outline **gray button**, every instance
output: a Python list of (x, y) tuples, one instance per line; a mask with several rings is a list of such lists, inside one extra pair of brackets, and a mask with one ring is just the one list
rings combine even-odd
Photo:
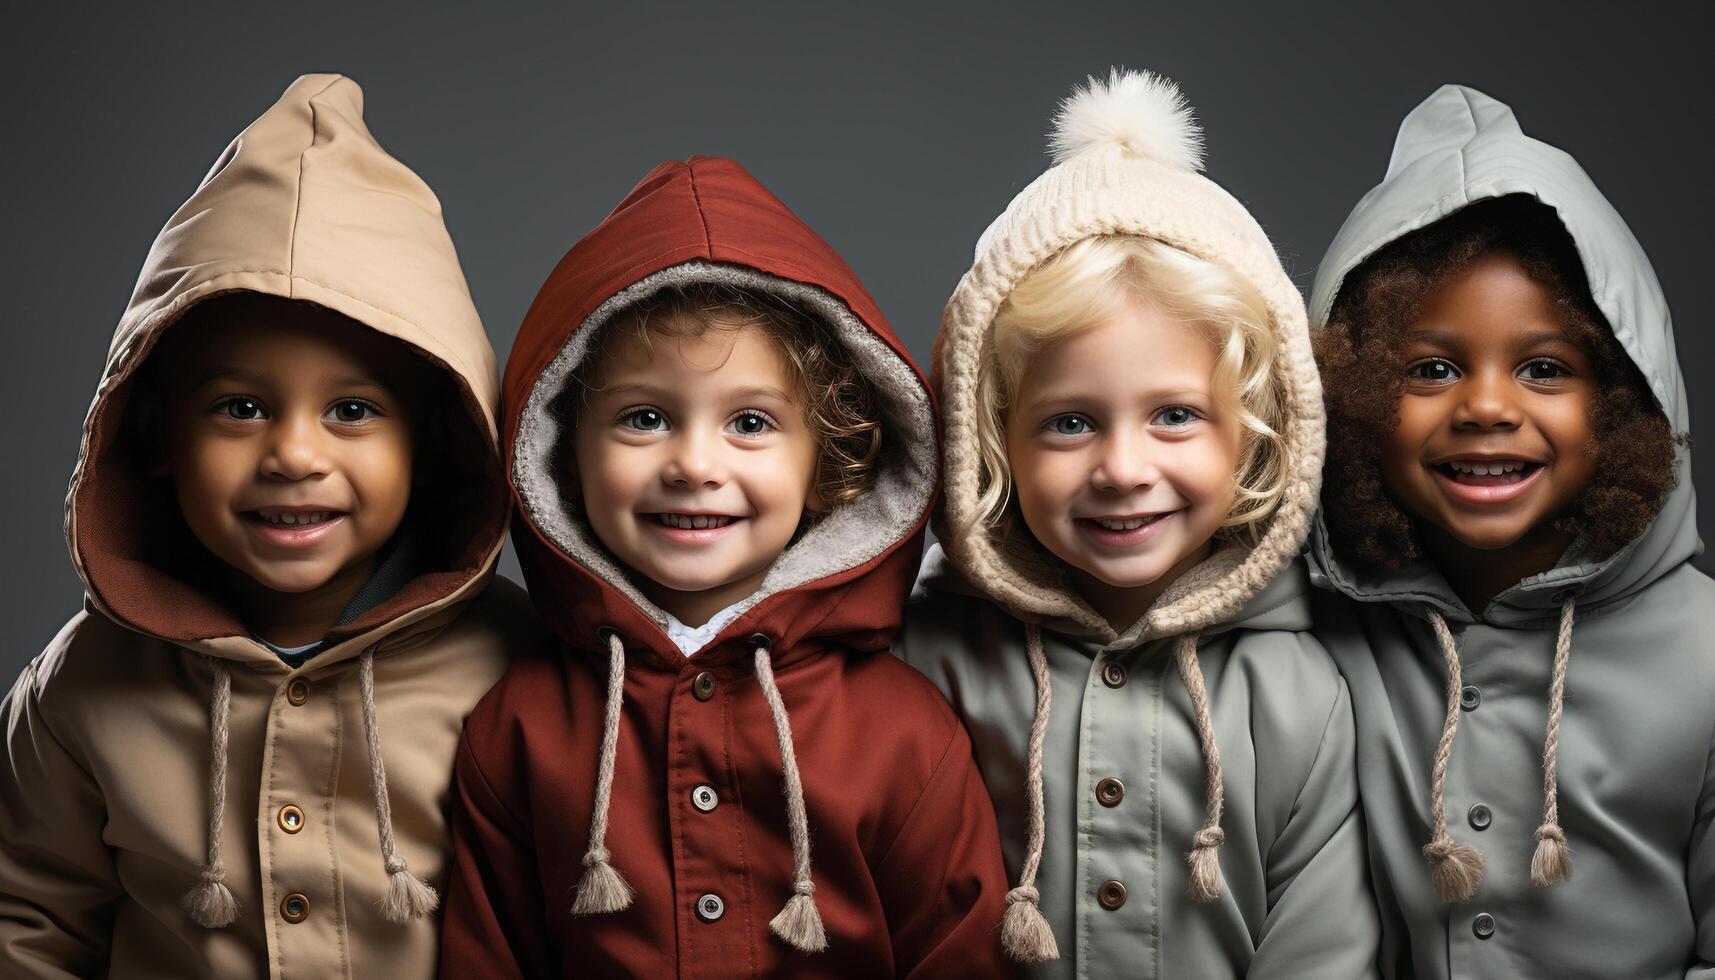
[(1473, 932), (1477, 938), (1484, 940), (1491, 938), (1496, 930), (1496, 923), (1494, 917), (1488, 913), (1481, 913), (1474, 918), (1472, 925)]
[(1476, 710), (1481, 702), (1481, 691), (1475, 686), (1468, 685), (1463, 687), (1460, 692), (1460, 708), (1467, 712)]
[(701, 812), (706, 813), (713, 811), (718, 805), (719, 801), (717, 793), (712, 787), (705, 785), (699, 785), (691, 791), (691, 801), (695, 809)]
[(1477, 831), (1483, 831), (1489, 828), (1492, 822), (1492, 812), (1487, 805), (1480, 803), (1473, 805), (1468, 812), (1468, 821), (1470, 826)]
[(708, 672), (700, 672), (693, 678), (692, 689), (694, 697), (699, 701), (708, 701), (715, 695), (717, 686), (714, 676)]
[(1110, 661), (1103, 666), (1101, 673), (1102, 680), (1106, 686), (1117, 689), (1123, 687), (1127, 681), (1127, 670), (1123, 665)]
[(698, 918), (705, 922), (712, 923), (717, 921), (724, 915), (724, 902), (719, 896), (708, 892), (697, 899), (695, 909)]

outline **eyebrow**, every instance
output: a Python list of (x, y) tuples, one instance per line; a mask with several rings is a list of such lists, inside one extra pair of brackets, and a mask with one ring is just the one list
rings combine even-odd
[[(741, 387), (728, 392), (722, 392), (722, 397), (738, 399), (769, 398), (788, 403), (793, 401), (792, 397), (778, 387), (763, 385)], [(654, 397), (678, 393), (656, 385), (639, 382), (628, 382), (599, 389), (599, 393), (610, 395), (628, 395), (634, 393), (645, 396)]]
[[(201, 386), (224, 380), (230, 380), (251, 383), (257, 383), (263, 380), (260, 375), (245, 369), (233, 367), (216, 367), (202, 374), (197, 383)], [(391, 387), (384, 382), (372, 377), (356, 376), (347, 376), (331, 380), (330, 385), (341, 388), (370, 387), (392, 391)]]
[[(1551, 330), (1539, 330), (1526, 335), (1517, 342), (1517, 346), (1525, 348), (1552, 345), (1557, 345), (1577, 349), (1578, 344), (1561, 331)], [(1451, 331), (1431, 329), (1429, 330), (1415, 330), (1407, 333), (1404, 339), (1407, 344), (1419, 342), (1442, 347), (1458, 347), (1462, 339)]]

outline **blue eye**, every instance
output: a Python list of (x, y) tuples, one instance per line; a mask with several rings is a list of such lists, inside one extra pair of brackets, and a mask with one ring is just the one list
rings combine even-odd
[(1185, 406), (1170, 406), (1158, 412), (1153, 420), (1155, 424), (1174, 429), (1182, 429), (1194, 423), (1199, 417), (1195, 411)]
[(336, 403), (326, 412), (326, 417), (343, 424), (358, 424), (380, 414), (375, 406), (365, 401), (356, 399), (348, 399)]
[(218, 407), (222, 410), (231, 418), (241, 421), (252, 421), (261, 417), (262, 411), (259, 404), (251, 399), (243, 397), (234, 397), (221, 402)]
[(1569, 372), (1555, 361), (1540, 358), (1529, 362), (1521, 368), (1520, 375), (1527, 380), (1534, 381), (1553, 381), (1565, 376)]
[(1459, 375), (1458, 371), (1449, 363), (1443, 360), (1431, 359), (1409, 366), (1407, 372), (1410, 379), (1433, 384), (1445, 384), (1457, 379)]
[(1093, 428), (1088, 420), (1080, 415), (1068, 414), (1056, 417), (1049, 422), (1047, 427), (1057, 435), (1074, 436), (1085, 434)]
[(620, 420), (621, 424), (636, 431), (647, 432), (664, 431), (667, 427), (667, 421), (663, 413), (651, 408), (638, 408), (623, 415)]
[(754, 410), (748, 410), (740, 413), (729, 422), (729, 428), (741, 436), (752, 437), (758, 437), (777, 427), (773, 419), (764, 413)]

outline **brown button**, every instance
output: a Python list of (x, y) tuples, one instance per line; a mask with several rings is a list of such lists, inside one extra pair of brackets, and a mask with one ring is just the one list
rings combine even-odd
[(714, 676), (708, 672), (700, 672), (695, 676), (692, 686), (693, 695), (697, 700), (706, 702), (712, 698), (716, 691), (716, 682)]
[(309, 696), (309, 685), (307, 681), (300, 679), (295, 679), (289, 685), (287, 691), (287, 701), (294, 706), (301, 706), (306, 702)]
[(1120, 908), (1126, 903), (1127, 893), (1125, 886), (1117, 880), (1109, 880), (1099, 886), (1097, 895), (1099, 904), (1105, 909), (1112, 911)]
[(300, 893), (293, 892), (287, 895), (281, 900), (280, 912), (283, 919), (290, 923), (299, 923), (305, 920), (309, 915), (310, 903), (308, 897)]
[(1117, 689), (1123, 687), (1127, 681), (1127, 671), (1125, 667), (1118, 663), (1110, 661), (1103, 666), (1101, 673), (1102, 680), (1106, 686)]
[(278, 823), (282, 830), (290, 834), (295, 834), (302, 830), (304, 825), (304, 813), (297, 805), (288, 804), (281, 807), (277, 816)]
[(1099, 781), (1096, 787), (1096, 794), (1099, 802), (1106, 807), (1115, 807), (1123, 800), (1125, 789), (1123, 782), (1116, 778), (1108, 777)]

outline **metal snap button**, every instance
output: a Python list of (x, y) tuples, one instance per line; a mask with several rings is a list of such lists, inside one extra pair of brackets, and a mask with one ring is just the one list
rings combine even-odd
[(307, 681), (300, 679), (294, 679), (287, 687), (287, 701), (294, 706), (301, 706), (306, 702), (309, 696), (310, 685)]
[(695, 908), (698, 918), (705, 922), (712, 923), (717, 921), (724, 915), (724, 902), (719, 896), (712, 893), (701, 895), (697, 900)]
[(290, 834), (295, 834), (302, 830), (304, 825), (304, 813), (298, 805), (288, 804), (281, 807), (278, 813), (277, 820), (282, 830)]
[(1469, 808), (1468, 815), (1468, 824), (1477, 831), (1483, 831), (1489, 828), (1492, 822), (1492, 811), (1486, 804), (1478, 803)]
[(287, 895), (283, 898), (280, 907), (280, 913), (283, 919), (290, 923), (300, 923), (308, 917), (310, 906), (309, 898), (301, 893), (294, 892)]
[(1102, 805), (1110, 808), (1117, 805), (1123, 800), (1125, 789), (1123, 782), (1116, 778), (1108, 777), (1099, 781), (1096, 787), (1096, 793), (1098, 801)]
[(710, 672), (699, 672), (693, 680), (692, 689), (694, 697), (700, 701), (709, 701), (716, 693), (716, 680)]
[(701, 812), (706, 813), (713, 811), (718, 806), (719, 800), (716, 791), (708, 785), (699, 785), (691, 791), (691, 801), (694, 808)]
[(1127, 669), (1119, 663), (1110, 661), (1103, 666), (1101, 673), (1103, 683), (1108, 687), (1116, 689), (1123, 687), (1127, 681)]
[(1125, 886), (1117, 880), (1108, 880), (1099, 886), (1097, 894), (1098, 902), (1104, 909), (1112, 911), (1117, 910), (1125, 904), (1127, 897), (1127, 892)]
[(1481, 692), (1477, 687), (1468, 685), (1463, 687), (1460, 692), (1460, 708), (1467, 712), (1476, 710), (1481, 702)]
[(1478, 939), (1486, 940), (1492, 937), (1496, 930), (1496, 921), (1490, 913), (1481, 913), (1474, 918), (1472, 924), (1473, 933)]

